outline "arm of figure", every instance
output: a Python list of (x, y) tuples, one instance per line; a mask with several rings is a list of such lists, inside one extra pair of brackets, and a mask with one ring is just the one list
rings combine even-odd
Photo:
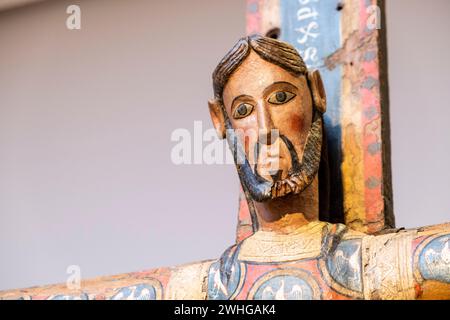
[(397, 299), (450, 299), (450, 223), (410, 230), (400, 230), (396, 232), (375, 236), (367, 236), (363, 238), (362, 257), (364, 292), (365, 299), (384, 299), (388, 300)]
[(81, 281), (79, 288), (73, 288), (65, 284), (61, 284), (6, 291), (0, 292), (0, 300), (103, 300), (153, 300), (168, 299), (172, 300), (185, 299), (201, 300), (206, 298), (206, 287), (205, 283), (209, 268), (213, 260), (188, 264), (175, 267), (161, 268), (138, 272), (96, 278), (89, 280)]

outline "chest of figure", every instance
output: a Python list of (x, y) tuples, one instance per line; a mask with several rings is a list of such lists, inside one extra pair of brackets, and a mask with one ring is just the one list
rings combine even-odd
[[(363, 295), (361, 265), (362, 261), (361, 254), (361, 240), (351, 240), (343, 242), (336, 247), (332, 254), (326, 256), (326, 258), (318, 257), (289, 261), (267, 262), (243, 260), (237, 258), (231, 261), (218, 261), (211, 266), (208, 277), (208, 299), (227, 299), (282, 300), (317, 300), (340, 299), (362, 299)], [(228, 272), (224, 271), (228, 262)]]

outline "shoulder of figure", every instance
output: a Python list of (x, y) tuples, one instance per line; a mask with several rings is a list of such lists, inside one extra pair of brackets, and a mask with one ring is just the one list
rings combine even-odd
[[(427, 251), (440, 253), (450, 239), (450, 223), (438, 225), (409, 229), (404, 228), (385, 230), (372, 235), (361, 235), (361, 240), (360, 244), (361, 250), (362, 271), (364, 287), (364, 298), (369, 299), (415, 299), (418, 295), (416, 283), (421, 274), (427, 274), (420, 268), (421, 257), (426, 255)], [(446, 270), (441, 274), (448, 274), (448, 264), (442, 263), (442, 270)], [(350, 233), (342, 238), (352, 238)], [(434, 268), (432, 273), (439, 274)], [(441, 276), (440, 280), (449, 278)], [(442, 254), (435, 256), (441, 258)], [(436, 257), (435, 262), (439, 260)]]
[(216, 260), (207, 260), (199, 262), (180, 266), (173, 269), (171, 276), (166, 289), (165, 299), (172, 300), (205, 300), (207, 293), (207, 285), (208, 273), (211, 266)]

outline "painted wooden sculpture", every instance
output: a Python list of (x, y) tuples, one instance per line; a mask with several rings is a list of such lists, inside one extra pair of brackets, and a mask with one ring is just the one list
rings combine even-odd
[(1, 299), (427, 299), (450, 299), (450, 224), (446, 224), (411, 230), (386, 228), (376, 235), (370, 235), (353, 229), (348, 226), (319, 220), (321, 210), (328, 210), (330, 176), (326, 174), (328, 165), (325, 138), (324, 114), (327, 107), (325, 91), (319, 71), (309, 70), (296, 49), (287, 43), (263, 36), (255, 35), (240, 39), (219, 64), (213, 74), (214, 99), (208, 102), (211, 118), (220, 138), (226, 138), (235, 158), (236, 166), (250, 214), (252, 232), (228, 248), (219, 259), (180, 266), (100, 278), (83, 282), (79, 290), (68, 289), (63, 284), (4, 292), (0, 293)]
[[(328, 208), (320, 211), (320, 219), (336, 223), (343, 223), (355, 230), (372, 234), (395, 225), (393, 210), (390, 155), (389, 100), (388, 90), (386, 34), (384, 0), (247, 0), (247, 34), (260, 34), (278, 38), (293, 45), (299, 52), (308, 68), (319, 70), (323, 79), (328, 102), (324, 120), (326, 132), (327, 156), (330, 179)], [(245, 201), (241, 201), (239, 217), (238, 240), (244, 238), (251, 234), (250, 213)]]

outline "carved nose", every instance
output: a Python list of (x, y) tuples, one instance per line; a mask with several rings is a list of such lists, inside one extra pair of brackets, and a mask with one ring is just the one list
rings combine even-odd
[(274, 143), (277, 137), (278, 136), (274, 134), (274, 129), (275, 129), (272, 121), (270, 113), (267, 110), (263, 105), (259, 105), (258, 116), (258, 142), (262, 144), (270, 145)]
[(268, 130), (262, 129), (264, 130), (259, 130), (258, 138), (258, 142), (262, 144), (269, 145), (273, 144), (275, 142), (278, 135), (274, 134), (274, 131), (276, 130), (270, 129), (272, 130)]

